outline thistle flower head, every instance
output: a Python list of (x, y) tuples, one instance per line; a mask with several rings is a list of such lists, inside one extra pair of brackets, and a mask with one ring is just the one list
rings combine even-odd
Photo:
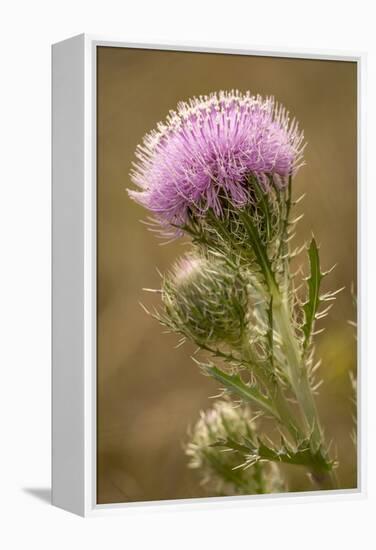
[(190, 435), (190, 439), (185, 448), (186, 454), (189, 458), (189, 467), (200, 470), (202, 482), (210, 485), (221, 494), (244, 494), (277, 492), (282, 489), (282, 483), (278, 467), (272, 463), (260, 463), (248, 469), (239, 468), (244, 458), (236, 452), (227, 450), (214, 445), (229, 439), (241, 442), (245, 438), (251, 438), (255, 435), (256, 425), (249, 407), (234, 404), (229, 400), (220, 400), (215, 402), (213, 407), (207, 411), (202, 412)]
[(212, 257), (208, 259), (193, 255), (185, 257), (178, 261), (170, 275), (165, 279), (162, 290), (162, 298), (169, 326), (183, 334), (199, 344), (207, 344), (224, 342), (235, 346), (242, 341), (248, 304), (248, 296), (247, 289), (238, 270), (232, 268), (223, 261)]
[(179, 103), (176, 111), (170, 111), (166, 121), (157, 125), (157, 129), (147, 134), (136, 150), (137, 161), (134, 165), (131, 175), (133, 181), (140, 190), (129, 190), (130, 196), (151, 211), (162, 227), (183, 226), (191, 214), (200, 215), (212, 208), (216, 215), (221, 216), (224, 202), (230, 201), (232, 205), (242, 207), (252, 200), (252, 175), (265, 189), (273, 182), (278, 187), (284, 187), (288, 177), (294, 173), (302, 163), (303, 135), (294, 119), (291, 123), (287, 111), (271, 97), (252, 96), (249, 92), (243, 94), (237, 91), (221, 92)]

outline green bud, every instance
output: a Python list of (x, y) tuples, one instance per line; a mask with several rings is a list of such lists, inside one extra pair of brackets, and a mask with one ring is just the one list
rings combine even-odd
[(268, 493), (283, 491), (283, 483), (278, 466), (271, 462), (260, 462), (250, 467), (245, 468), (241, 466), (245, 458), (241, 453), (214, 445), (229, 439), (241, 442), (246, 438), (252, 438), (256, 432), (256, 425), (249, 407), (239, 405), (237, 406), (229, 400), (218, 400), (209, 411), (202, 412), (198, 421), (189, 435), (190, 439), (185, 448), (186, 454), (189, 458), (189, 467), (199, 470), (202, 479), (202, 483), (207, 485), (208, 489), (222, 495)]
[(170, 276), (165, 279), (162, 291), (162, 298), (169, 323), (173, 329), (183, 334), (198, 344), (226, 343), (233, 346), (237, 346), (242, 342), (246, 321), (248, 298), (247, 287), (239, 271), (230, 267), (227, 263), (216, 258), (207, 259), (189, 255), (178, 262)]

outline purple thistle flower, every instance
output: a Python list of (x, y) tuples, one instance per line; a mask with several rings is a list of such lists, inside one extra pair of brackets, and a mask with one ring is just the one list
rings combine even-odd
[(181, 226), (185, 224), (189, 211), (201, 215), (211, 207), (218, 216), (222, 215), (223, 198), (227, 198), (234, 206), (243, 207), (251, 200), (252, 192), (250, 176), (254, 176), (266, 191), (272, 180), (279, 189), (286, 185), (289, 176), (294, 174), (302, 164), (303, 136), (295, 119), (290, 123), (289, 113), (271, 97), (252, 96), (249, 92), (243, 94), (238, 91), (221, 92), (179, 103), (176, 111), (170, 111), (166, 121), (157, 125), (157, 129), (146, 135), (136, 150), (137, 163), (133, 163), (131, 178), (140, 190), (129, 190), (129, 195), (136, 201), (150, 210), (165, 229), (172, 225)]

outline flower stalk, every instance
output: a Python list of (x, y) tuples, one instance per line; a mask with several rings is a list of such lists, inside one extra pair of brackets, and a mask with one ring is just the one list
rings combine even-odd
[[(323, 434), (313, 393), (308, 380), (307, 371), (304, 366), (294, 333), (289, 312), (285, 301), (279, 302), (274, 311), (274, 318), (279, 331), (283, 340), (291, 378), (291, 384), (302, 412), (305, 424), (305, 438), (310, 441), (310, 447), (314, 453), (325, 448), (325, 444)], [(335, 476), (331, 473), (317, 471), (317, 468), (313, 465), (310, 472), (313, 480), (321, 489), (333, 489), (337, 487), (337, 481)]]

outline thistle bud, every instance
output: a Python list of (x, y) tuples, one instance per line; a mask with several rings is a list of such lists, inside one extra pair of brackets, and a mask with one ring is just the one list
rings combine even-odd
[(230, 400), (221, 400), (216, 402), (212, 408), (205, 412), (201, 412), (200, 418), (194, 427), (190, 436), (190, 440), (186, 446), (186, 454), (189, 458), (189, 468), (199, 469), (203, 484), (207, 484), (209, 489), (219, 494), (227, 495), (240, 494), (271, 493), (282, 491), (283, 483), (279, 469), (276, 464), (269, 462), (258, 463), (248, 468), (241, 467), (244, 458), (240, 453), (214, 445), (219, 442), (224, 442), (229, 439), (240, 442), (245, 438), (252, 438), (255, 433), (256, 425), (253, 419), (251, 410), (246, 406), (235, 406)]
[(169, 324), (173, 329), (184, 334), (198, 344), (224, 343), (235, 346), (241, 343), (245, 327), (248, 301), (247, 287), (239, 271), (230, 267), (226, 263), (215, 258), (206, 259), (195, 256), (188, 256), (178, 262), (170, 276), (165, 280), (162, 291), (162, 298)]

